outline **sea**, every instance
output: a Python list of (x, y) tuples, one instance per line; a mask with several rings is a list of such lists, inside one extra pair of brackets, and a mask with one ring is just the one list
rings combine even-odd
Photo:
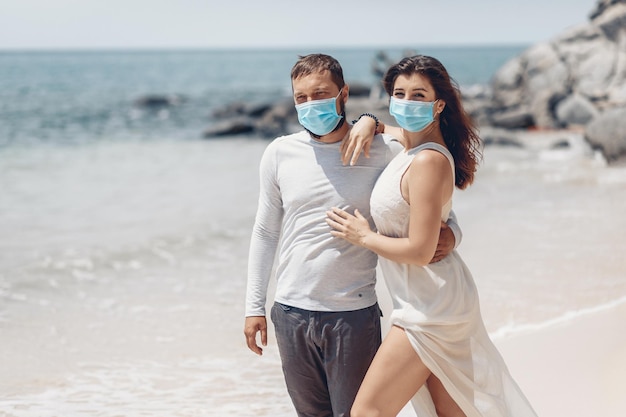
[[(261, 358), (248, 350), (242, 333), (248, 245), (258, 196), (258, 163), (270, 139), (251, 135), (206, 139), (202, 131), (220, 121), (213, 112), (233, 102), (262, 103), (290, 97), (290, 70), (299, 55), (321, 51), (340, 59), (347, 83), (378, 84), (373, 68), (381, 49), (375, 48), (300, 49), (0, 51), (0, 417), (101, 417), (295, 416), (285, 388), (272, 330)], [(540, 329), (626, 302), (626, 215), (626, 167), (608, 164), (597, 150), (591, 149), (578, 133), (547, 132), (528, 136), (524, 146), (486, 145), (474, 186), (455, 194), (453, 206), (464, 234), (459, 251), (475, 276), (486, 326), (494, 340)], [(438, 57), (463, 89), (488, 85), (494, 73), (527, 45), (414, 47), (414, 51)], [(138, 104), (143, 98), (170, 97), (170, 106), (146, 107)], [(377, 287), (384, 313), (389, 311), (388, 295), (381, 278)], [(407, 52), (404, 48), (390, 48), (381, 51), (397, 61)], [(550, 146), (565, 141), (570, 146)]]

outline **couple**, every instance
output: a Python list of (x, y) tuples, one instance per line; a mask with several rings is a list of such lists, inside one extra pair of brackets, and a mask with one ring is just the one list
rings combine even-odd
[[(391, 97), (390, 112), (401, 127), (384, 126), (371, 114), (363, 115), (354, 129), (344, 120), (349, 87), (345, 84), (340, 64), (329, 55), (315, 54), (301, 57), (290, 72), (297, 116), (305, 131), (275, 139), (265, 151), (260, 164), (260, 198), (250, 246), (245, 329), (248, 347), (257, 354), (267, 342), (266, 295), (271, 274), (276, 273), (277, 287), (271, 313), (288, 391), (299, 416), (395, 416), (410, 399), (419, 416), (536, 416), (510, 375), (486, 332), (480, 314), (478, 296), (471, 275), (453, 247), (461, 235), (450, 211), (453, 187), (464, 188), (473, 182), (479, 139), (460, 102), (460, 94), (438, 60), (423, 55), (405, 59), (388, 69), (382, 84)], [(375, 293), (375, 264), (379, 261), (393, 301), (390, 330), (381, 345), (380, 311)], [(361, 146), (347, 141), (357, 130), (393, 133), (376, 136), (365, 144), (367, 158), (345, 167), (341, 154), (355, 162)]]

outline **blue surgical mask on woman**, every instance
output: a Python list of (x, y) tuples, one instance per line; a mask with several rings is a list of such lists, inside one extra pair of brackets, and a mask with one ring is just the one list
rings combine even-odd
[(411, 132), (417, 132), (422, 130), (430, 124), (434, 120), (433, 111), (434, 105), (436, 101), (428, 102), (399, 99), (391, 96), (391, 98), (389, 109), (390, 114), (395, 118), (400, 127)]
[(315, 135), (323, 136), (331, 132), (336, 128), (343, 116), (338, 114), (336, 108), (336, 100), (341, 94), (341, 90), (337, 97), (326, 99), (310, 101), (299, 104), (295, 106), (300, 124)]

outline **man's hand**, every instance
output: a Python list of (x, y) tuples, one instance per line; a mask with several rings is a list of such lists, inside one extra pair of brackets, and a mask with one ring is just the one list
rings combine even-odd
[(348, 137), (344, 139), (341, 145), (342, 162), (345, 166), (348, 163), (353, 166), (358, 159), (361, 152), (364, 152), (365, 157), (369, 158), (369, 152), (375, 134), (376, 124), (375, 120), (370, 117), (361, 117), (354, 125), (350, 131)]
[(263, 349), (257, 345), (256, 338), (257, 332), (261, 332), (261, 343), (263, 346), (267, 346), (267, 324), (265, 316), (254, 316), (250, 317), (246, 317), (245, 321), (244, 330), (244, 334), (246, 338), (246, 341), (248, 348), (258, 355), (262, 355)]
[(444, 258), (454, 249), (455, 243), (455, 237), (453, 232), (445, 222), (442, 222), (441, 226), (439, 239), (434, 256), (430, 262), (433, 263), (438, 262)]

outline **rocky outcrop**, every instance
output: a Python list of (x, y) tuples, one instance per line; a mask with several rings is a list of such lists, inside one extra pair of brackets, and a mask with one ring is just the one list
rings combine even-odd
[(204, 138), (222, 137), (245, 134), (253, 134), (268, 137), (275, 137), (294, 130), (294, 126), (297, 122), (297, 116), (292, 98), (271, 102), (250, 104), (242, 102), (232, 103), (214, 110), (210, 117), (214, 122), (203, 133)]
[[(626, 124), (621, 121), (626, 119), (626, 22), (626, 0), (599, 0), (590, 14), (588, 23), (574, 27), (551, 40), (534, 45), (502, 66), (492, 78), (491, 87), (491, 102), (487, 105), (477, 106), (472, 114), (480, 125), (511, 129), (533, 128), (538, 129), (584, 129), (586, 138), (591, 145), (601, 150), (608, 161), (623, 160), (626, 155)], [(474, 98), (468, 95), (466, 101), (470, 110)]]
[(484, 109), (490, 125), (509, 128), (522, 128), (532, 126), (539, 128), (566, 128), (586, 125), (605, 110), (626, 105), (626, 0), (600, 0), (590, 15), (589, 22), (571, 29), (550, 41), (536, 44), (505, 64), (493, 77), (491, 86), (493, 93), (491, 108)]

